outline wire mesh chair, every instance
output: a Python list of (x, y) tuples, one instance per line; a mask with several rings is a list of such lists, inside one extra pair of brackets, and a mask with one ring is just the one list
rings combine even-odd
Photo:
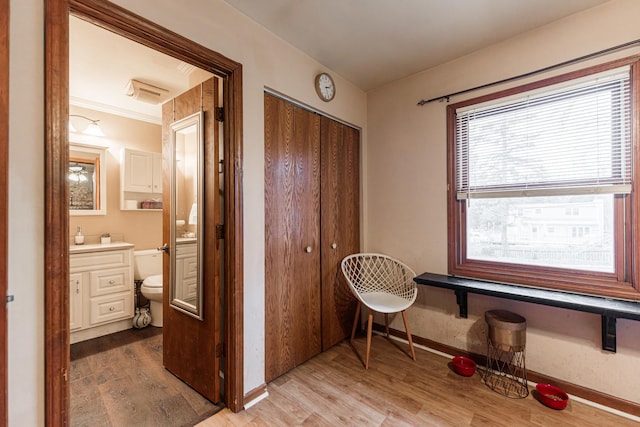
[(413, 279), (416, 275), (412, 269), (400, 261), (385, 255), (373, 253), (360, 253), (347, 256), (341, 261), (341, 268), (351, 290), (358, 300), (350, 341), (353, 348), (354, 339), (360, 315), (361, 308), (363, 303), (369, 310), (367, 332), (366, 357), (364, 363), (365, 369), (368, 369), (371, 341), (373, 317), (374, 312), (385, 313), (385, 333), (389, 337), (388, 314), (401, 312), (403, 319), (412, 358), (416, 360), (412, 339), (407, 320), (405, 310), (413, 304), (417, 295), (417, 287)]

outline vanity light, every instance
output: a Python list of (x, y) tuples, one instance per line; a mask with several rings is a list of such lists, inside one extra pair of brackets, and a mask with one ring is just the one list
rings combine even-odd
[[(103, 137), (105, 135), (101, 129), (98, 124), (99, 120), (95, 120), (81, 115), (70, 114), (69, 117), (78, 117), (86, 120), (91, 122), (81, 133), (92, 136), (98, 136)], [(72, 132), (77, 132), (77, 131), (70, 121), (69, 123), (69, 131)]]
[(69, 177), (68, 175), (69, 180), (76, 182), (84, 182), (88, 181), (88, 179), (85, 175), (87, 172), (84, 167), (76, 165), (77, 166), (70, 166), (69, 169)]

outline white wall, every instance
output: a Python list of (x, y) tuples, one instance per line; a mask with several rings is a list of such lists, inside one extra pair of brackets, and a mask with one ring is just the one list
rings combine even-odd
[[(404, 260), (418, 272), (447, 273), (446, 153), (446, 102), (415, 106), (420, 99), (428, 99), (528, 72), (640, 38), (640, 26), (636, 23), (640, 13), (640, 2), (633, 0), (618, 0), (575, 15), (448, 63), (383, 87), (368, 94), (368, 162), (366, 216), (368, 223), (366, 232), (368, 250), (385, 252)], [(510, 309), (527, 317), (527, 367), (532, 370), (640, 404), (640, 383), (636, 375), (629, 375), (629, 369), (640, 364), (640, 322), (618, 320), (617, 353), (601, 351), (600, 316), (469, 294), (469, 319), (459, 319), (453, 291), (420, 287), (417, 304), (408, 312), (413, 334), (459, 348), (486, 354), (484, 311), (497, 308)], [(453, 98), (453, 103), (505, 88), (505, 85)], [(636, 48), (588, 63), (598, 63), (614, 57), (627, 56), (640, 51)], [(395, 318), (394, 327), (403, 331), (401, 320)], [(553, 72), (558, 75), (570, 69)]]
[(8, 323), (9, 411), (10, 425), (44, 425), (44, 250), (44, 84), (43, 9), (41, 0), (10, 0), (10, 40), (9, 195), (9, 248), (8, 293), (15, 295), (15, 301), (8, 305)]
[[(193, 0), (187, 3), (170, 0), (119, 0), (115, 3), (243, 64), (244, 142), (244, 260), (245, 392), (264, 384), (264, 214), (263, 91), (266, 86), (326, 113), (363, 128), (363, 142), (366, 141), (366, 94), (332, 72), (337, 87), (336, 98), (329, 104), (318, 99), (313, 88), (314, 78), (317, 73), (326, 69), (306, 55), (295, 49), (236, 11), (221, 0)], [(44, 2), (40, 0), (11, 0), (11, 64), (10, 133), (9, 292), (16, 295), (16, 301), (9, 306), (9, 390), (10, 424), (23, 426), (42, 425), (44, 421), (44, 286), (43, 282), (44, 142)]]

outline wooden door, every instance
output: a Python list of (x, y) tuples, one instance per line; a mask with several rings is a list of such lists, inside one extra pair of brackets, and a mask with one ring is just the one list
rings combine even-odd
[(204, 226), (204, 235), (197, 238), (203, 242), (203, 320), (199, 320), (173, 308), (169, 304), (170, 257), (167, 253), (164, 257), (163, 268), (164, 281), (163, 286), (163, 363), (166, 368), (212, 402), (220, 402), (220, 378), (219, 374), (221, 353), (220, 340), (220, 242), (216, 237), (216, 224), (220, 223), (218, 162), (219, 156), (219, 136), (214, 111), (219, 99), (219, 79), (214, 77), (165, 103), (162, 110), (163, 120), (163, 241), (170, 242), (170, 175), (169, 171), (170, 123), (200, 111), (204, 111)]
[(265, 93), (264, 107), (265, 115), (265, 317), (266, 324), (265, 351), (265, 378), (270, 381), (321, 352), (320, 280), (320, 116)]
[(322, 116), (321, 123), (322, 182), (321, 203), (321, 221), (322, 317), (322, 347), (323, 351), (349, 336), (355, 313), (356, 302), (345, 280), (340, 267), (341, 260), (347, 255), (358, 252), (360, 247), (359, 216), (360, 197), (359, 186), (359, 152), (360, 135), (359, 131)]

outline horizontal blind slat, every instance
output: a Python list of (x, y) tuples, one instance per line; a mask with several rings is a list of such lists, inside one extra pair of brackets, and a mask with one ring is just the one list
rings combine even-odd
[(622, 69), (606, 72), (606, 76), (594, 75), (589, 82), (582, 78), (578, 86), (566, 86), (560, 90), (553, 86), (544, 93), (537, 91), (534, 97), (526, 97), (525, 93), (509, 104), (499, 99), (494, 107), (485, 104), (477, 110), (468, 107), (456, 113), (456, 188), (459, 198), (466, 198), (472, 193), (478, 193), (478, 197), (497, 197), (496, 194), (506, 194), (509, 198), (521, 192), (559, 191), (563, 194), (572, 191), (592, 191), (599, 186), (603, 192), (618, 191), (624, 193), (630, 191), (632, 163), (631, 158), (631, 104), (629, 67)]

